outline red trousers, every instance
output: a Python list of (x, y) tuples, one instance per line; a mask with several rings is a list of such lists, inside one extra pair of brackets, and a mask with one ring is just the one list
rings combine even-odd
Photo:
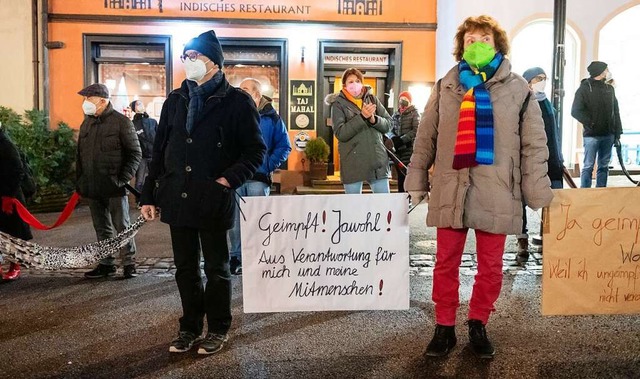
[[(468, 229), (437, 228), (437, 244), (436, 261), (434, 271), (432, 299), (435, 304), (436, 323), (440, 325), (453, 326), (456, 322), (456, 313), (459, 306), (459, 269)], [(478, 271), (476, 275), (469, 307), (468, 319), (474, 319), (479, 320), (486, 324), (492, 311), (494, 311), (494, 304), (498, 297), (501, 289), (503, 275), (502, 270), (503, 264), (502, 260), (506, 235), (488, 233), (475, 229), (477, 251)]]

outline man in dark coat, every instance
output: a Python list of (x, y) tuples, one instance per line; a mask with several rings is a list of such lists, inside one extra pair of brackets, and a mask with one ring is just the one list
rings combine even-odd
[[(128, 227), (130, 223), (128, 198), (124, 187), (133, 177), (141, 159), (141, 149), (132, 122), (124, 115), (114, 110), (109, 100), (108, 88), (102, 84), (92, 84), (77, 93), (84, 97), (83, 110), (86, 115), (79, 132), (76, 167), (77, 181), (77, 191), (83, 198), (88, 199), (94, 228), (99, 241), (115, 237), (117, 233)], [(124, 278), (136, 277), (135, 258), (136, 248), (133, 239), (121, 250)], [(85, 273), (85, 277), (92, 279), (113, 276), (116, 270), (114, 257), (107, 257), (93, 270)]]
[(142, 192), (142, 187), (149, 171), (149, 165), (153, 151), (153, 141), (156, 137), (156, 130), (158, 127), (158, 122), (152, 118), (145, 112), (144, 105), (139, 99), (131, 103), (131, 110), (133, 113), (133, 127), (136, 128), (136, 132), (142, 151), (142, 159), (136, 173), (136, 188), (138, 192)]
[[(180, 319), (178, 337), (171, 342), (169, 351), (178, 353), (190, 350), (203, 332), (204, 317), (207, 316), (208, 332), (199, 345), (198, 354), (212, 354), (220, 351), (228, 338), (227, 334), (231, 324), (231, 278), (226, 232), (232, 226), (235, 204), (233, 191), (253, 176), (262, 162), (266, 150), (259, 127), (259, 115), (254, 102), (249, 95), (229, 84), (222, 71), (224, 60), (221, 47), (213, 29), (189, 41), (184, 48), (182, 59), (187, 79), (169, 95), (163, 106), (148, 176), (141, 196), (142, 214), (148, 220), (155, 219), (157, 207), (161, 208), (160, 220), (169, 224), (176, 271), (176, 279), (182, 303), (183, 315)], [(200, 265), (200, 251), (204, 258), (204, 269), (207, 279), (206, 290), (203, 286)]]
[[(13, 199), (16, 199), (25, 204), (25, 199), (20, 186), (22, 178), (25, 174), (19, 152), (13, 142), (9, 139), (0, 123), (0, 195), (2, 203), (2, 210), (0, 213), (0, 231), (9, 234), (14, 237), (24, 240), (28, 240), (33, 239), (29, 225), (22, 220), (17, 213), (13, 204)], [(20, 266), (15, 263), (11, 263), (9, 270), (6, 274), (2, 275), (2, 267), (0, 266), (0, 274), (3, 280), (13, 280), (18, 278), (20, 274)], [(2, 263), (2, 257), (0, 254), (0, 264)]]
[(613, 144), (619, 145), (622, 128), (618, 104), (613, 86), (606, 83), (612, 79), (606, 63), (598, 61), (594, 61), (587, 67), (590, 77), (582, 80), (581, 84), (576, 92), (571, 113), (573, 117), (583, 124), (584, 162), (581, 172), (581, 188), (590, 188), (592, 183), (592, 176), (594, 165), (597, 159), (596, 187), (606, 187)]

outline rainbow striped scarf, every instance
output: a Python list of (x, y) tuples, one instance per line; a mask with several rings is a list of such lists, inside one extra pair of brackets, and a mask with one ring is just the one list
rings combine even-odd
[(458, 128), (454, 150), (453, 169), (459, 169), (472, 167), (479, 164), (488, 165), (494, 164), (494, 144), (493, 113), (490, 95), (484, 84), (488, 80), (493, 76), (502, 62), (503, 58), (502, 54), (497, 53), (491, 62), (475, 73), (463, 59), (459, 64), (460, 82), (467, 91), (463, 97), (460, 108)]

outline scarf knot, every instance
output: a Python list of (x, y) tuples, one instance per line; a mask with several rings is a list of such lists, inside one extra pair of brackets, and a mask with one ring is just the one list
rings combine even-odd
[(475, 73), (464, 59), (459, 64), (459, 73), (460, 83), (467, 92), (464, 94), (459, 113), (459, 119), (454, 150), (453, 169), (459, 169), (473, 167), (479, 164), (490, 165), (494, 163), (494, 120), (490, 94), (485, 86), (485, 82), (493, 77), (504, 58), (501, 54), (497, 53), (490, 63)]
[(224, 77), (222, 72), (220, 69), (210, 80), (200, 85), (193, 81), (187, 79), (187, 84), (189, 91), (189, 100), (186, 125), (187, 132), (190, 134), (198, 120), (203, 116), (202, 111), (205, 102), (208, 97), (211, 96), (222, 82)]

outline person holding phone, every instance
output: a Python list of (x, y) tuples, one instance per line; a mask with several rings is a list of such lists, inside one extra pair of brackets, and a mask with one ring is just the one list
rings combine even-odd
[(391, 129), (391, 118), (376, 96), (372, 94), (370, 88), (363, 85), (364, 78), (362, 72), (356, 68), (348, 68), (342, 75), (342, 90), (338, 93), (327, 96), (325, 102), (330, 105), (334, 134), (338, 140), (338, 148), (340, 156), (340, 167), (341, 179), (347, 194), (361, 194), (363, 182), (366, 180), (374, 193), (389, 193), (389, 160), (383, 142), (383, 136)]

